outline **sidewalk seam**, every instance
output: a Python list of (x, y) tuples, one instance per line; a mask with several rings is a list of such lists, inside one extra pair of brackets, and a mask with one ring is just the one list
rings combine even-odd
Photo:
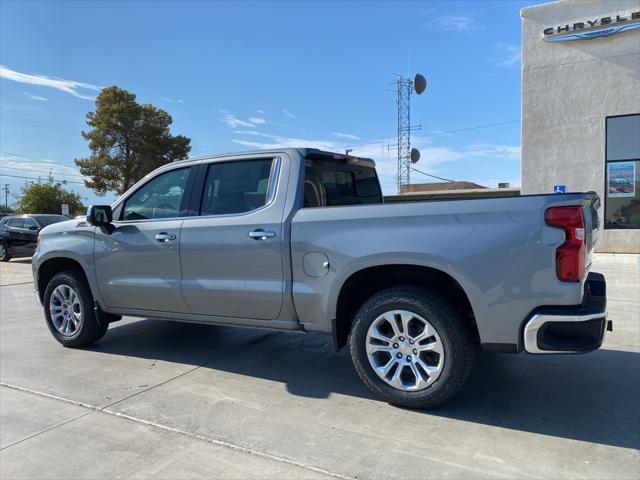
[(51, 426), (12, 443), (1, 448), (0, 447), (0, 451), (2, 451), (36, 437), (40, 435), (72, 422), (85, 416), (96, 412), (92, 411), (86, 411), (76, 416), (59, 423)]
[[(115, 411), (108, 408), (150, 389), (139, 392), (126, 398), (101, 407), (43, 392), (15, 385), (0, 382), (0, 387), (4, 387), (19, 391), (28, 393), (86, 408), (92, 411), (87, 412), (14, 443), (3, 448), (2, 450), (59, 427), (72, 422), (91, 413), (96, 412), (131, 421), (151, 427), (206, 442), (218, 446), (253, 455), (270, 460), (287, 464), (342, 480), (357, 480), (356, 478), (329, 471), (324, 469), (264, 452), (225, 441), (175, 428)], [(200, 365), (176, 377), (182, 376), (200, 367)], [(172, 380), (171, 379), (156, 385), (162, 385)]]

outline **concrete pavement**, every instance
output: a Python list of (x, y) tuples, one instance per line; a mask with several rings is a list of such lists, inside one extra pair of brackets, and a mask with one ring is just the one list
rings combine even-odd
[(0, 286), (5, 286), (30, 283), (32, 282), (31, 260), (27, 258), (19, 258), (13, 260), (10, 262), (0, 262)]
[(126, 319), (111, 326), (105, 338), (90, 349), (66, 350), (51, 338), (38, 307), (33, 303), (31, 286), (21, 281), (30, 271), (29, 263), (2, 264), (0, 271), (0, 432), (0, 478), (136, 477), (185, 478), (319, 478), (331, 475), (349, 478), (449, 477), (454, 478), (639, 478), (640, 462), (640, 264), (637, 256), (597, 255), (593, 270), (605, 273), (608, 282), (609, 312), (616, 326), (601, 351), (579, 356), (547, 356), (478, 354), (470, 381), (451, 402), (435, 410), (422, 412), (398, 409), (372, 398), (356, 376), (347, 351), (333, 353), (329, 337), (313, 334), (291, 334), (145, 320)]

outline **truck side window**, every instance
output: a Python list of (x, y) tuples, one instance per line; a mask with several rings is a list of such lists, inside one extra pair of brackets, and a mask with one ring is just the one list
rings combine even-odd
[(237, 161), (213, 163), (209, 165), (204, 187), (203, 197), (201, 202), (200, 215), (214, 215), (235, 214), (248, 212), (264, 206), (267, 200), (267, 193), (273, 159), (260, 159), (258, 160)]
[(383, 203), (382, 195), (374, 167), (348, 163), (344, 161), (338, 161), (327, 158), (311, 159), (307, 158), (305, 162), (305, 172), (303, 208)]
[(126, 200), (124, 206), (122, 220), (157, 219), (178, 217), (183, 196), (190, 168), (181, 168), (164, 173), (153, 178), (141, 187)]

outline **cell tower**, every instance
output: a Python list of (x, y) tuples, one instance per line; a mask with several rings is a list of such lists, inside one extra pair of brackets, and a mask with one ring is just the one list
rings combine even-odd
[(410, 185), (411, 167), (412, 163), (416, 163), (420, 157), (420, 152), (416, 149), (411, 147), (411, 132), (422, 129), (420, 125), (412, 126), (410, 119), (410, 101), (411, 95), (414, 91), (419, 95), (423, 93), (426, 88), (427, 83), (425, 77), (420, 74), (416, 74), (413, 80), (399, 76), (396, 82), (397, 90), (397, 157), (398, 161), (397, 184), (398, 193), (399, 195), (401, 185)]

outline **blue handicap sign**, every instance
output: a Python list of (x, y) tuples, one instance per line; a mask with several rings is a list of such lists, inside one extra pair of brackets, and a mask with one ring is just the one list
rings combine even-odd
[(556, 194), (566, 193), (566, 185), (554, 185), (553, 188), (553, 193)]

